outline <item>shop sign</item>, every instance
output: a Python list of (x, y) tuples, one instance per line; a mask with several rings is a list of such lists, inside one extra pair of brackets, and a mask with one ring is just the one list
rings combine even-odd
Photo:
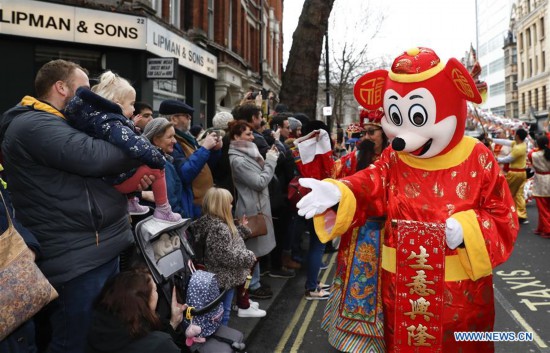
[(177, 58), (148, 58), (147, 61), (147, 67), (146, 78), (151, 79), (176, 79)]
[(159, 25), (152, 21), (148, 21), (147, 36), (147, 51), (162, 57), (174, 57), (178, 58), (179, 65), (200, 73), (215, 79), (217, 78), (217, 57), (189, 41)]
[(30, 0), (0, 0), (0, 34), (12, 35), (63, 41), (145, 50), (162, 58), (176, 57), (179, 65), (200, 73), (217, 80), (217, 58), (211, 53), (163, 27), (148, 18), (103, 11)]
[(91, 44), (138, 49), (146, 47), (146, 17), (141, 17), (83, 8), (60, 5), (41, 1), (9, 0), (0, 0), (0, 33), (4, 34)]

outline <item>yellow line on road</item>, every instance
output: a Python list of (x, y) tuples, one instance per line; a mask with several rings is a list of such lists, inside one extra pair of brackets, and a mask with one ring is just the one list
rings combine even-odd
[[(291, 321), (285, 330), (281, 338), (274, 351), (274, 353), (282, 353), (293, 331), (296, 326), (298, 321), (302, 315), (303, 312), (308, 301), (302, 299), (291, 320)], [(326, 280), (331, 270), (333, 262), (333, 258), (330, 259), (329, 267), (326, 269), (322, 279), (323, 284)], [(307, 313), (305, 322), (309, 322), (312, 316), (308, 313), (312, 310), (311, 309)], [(303, 340), (303, 333), (300, 341), (300, 345)], [(300, 330), (302, 333), (303, 326)], [(292, 346), (294, 350), (294, 347), (296, 344)], [(309, 316), (309, 319), (306, 318)]]
[(306, 300), (302, 300), (295, 312), (291, 321), (284, 332), (279, 342), (274, 351), (276, 353), (282, 353), (285, 346), (292, 332), (303, 312), (306, 304)]
[(510, 312), (514, 317), (524, 328), (526, 332), (531, 332), (533, 336), (533, 340), (542, 348), (548, 348), (548, 347), (538, 334), (535, 331), (526, 321), (519, 313), (518, 311), (514, 310), (510, 310)]
[[(311, 319), (314, 314), (316, 309), (319, 302), (318, 300), (314, 300), (308, 311), (294, 342), (290, 351), (292, 353), (297, 353), (303, 342), (304, 337), (307, 330), (311, 321)], [(334, 258), (336, 255), (336, 253), (330, 256), (330, 262), (328, 267), (325, 271), (324, 275), (322, 277), (321, 282), (325, 284), (334, 263)]]

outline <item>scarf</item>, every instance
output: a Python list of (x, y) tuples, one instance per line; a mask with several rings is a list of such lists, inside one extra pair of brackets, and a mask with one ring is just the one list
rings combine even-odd
[(194, 148), (195, 150), (200, 148), (201, 147), (197, 142), (197, 141), (188, 131), (184, 131), (177, 129), (175, 129), (176, 133), (176, 135), (180, 137), (185, 140), (188, 144)]
[(38, 110), (45, 111), (49, 113), (53, 114), (63, 119), (65, 119), (65, 117), (62, 112), (59, 111), (51, 105), (49, 103), (40, 101), (33, 97), (29, 96), (25, 96), (22, 100), (20, 104), (23, 106), (31, 106), (33, 109)]
[(260, 166), (263, 170), (265, 162), (258, 149), (257, 145), (252, 142), (241, 140), (232, 140), (230, 143), (230, 147), (243, 153), (254, 159)]

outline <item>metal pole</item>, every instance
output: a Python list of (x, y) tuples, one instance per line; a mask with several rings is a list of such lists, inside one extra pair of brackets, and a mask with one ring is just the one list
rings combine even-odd
[[(330, 85), (329, 62), (329, 46), (328, 27), (325, 33), (325, 77), (326, 85), (325, 89), (326, 97), (326, 106), (329, 107), (330, 105)], [(327, 116), (327, 123), (329, 131), (329, 134), (332, 130), (332, 125), (331, 116)]]
[(476, 45), (475, 47), (476, 53), (479, 53), (478, 49), (479, 35), (478, 16), (478, 0), (475, 0), (475, 20), (476, 38)]

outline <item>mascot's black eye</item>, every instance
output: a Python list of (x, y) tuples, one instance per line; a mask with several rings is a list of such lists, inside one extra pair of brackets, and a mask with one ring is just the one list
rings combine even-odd
[(398, 107), (395, 105), (391, 105), (389, 108), (389, 117), (393, 123), (397, 126), (401, 126), (403, 122), (402, 116), (400, 111)]
[(409, 109), (409, 118), (411, 122), (413, 125), (418, 127), (422, 126), (426, 123), (428, 119), (426, 110), (425, 109), (422, 105), (416, 104)]

